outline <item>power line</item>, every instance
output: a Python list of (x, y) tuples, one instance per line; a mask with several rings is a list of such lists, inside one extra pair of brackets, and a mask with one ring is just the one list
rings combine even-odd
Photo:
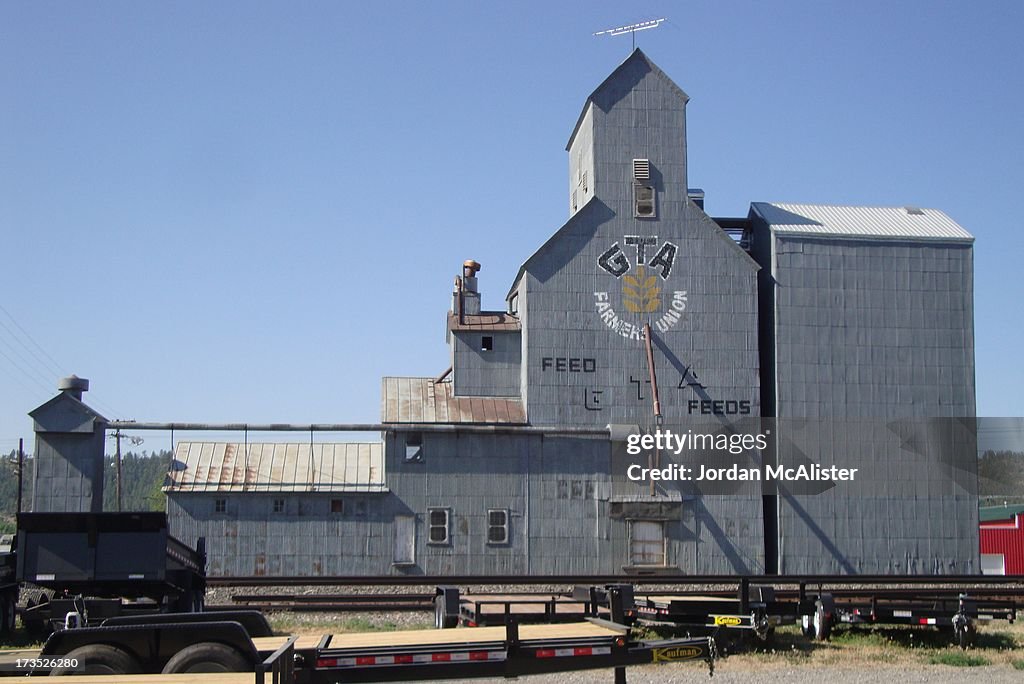
[[(55, 370), (60, 378), (61, 377), (69, 375), (53, 358), (17, 321), (6, 308), (0, 305), (0, 309), (14, 324), (21, 332), (41, 353), (51, 363), (51, 370)], [(39, 358), (33, 351), (32, 353)]]

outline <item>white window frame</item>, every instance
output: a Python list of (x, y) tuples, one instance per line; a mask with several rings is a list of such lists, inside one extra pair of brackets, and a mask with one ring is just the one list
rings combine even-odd
[[(444, 507), (432, 507), (427, 509), (427, 525), (428, 529), (427, 540), (428, 545), (440, 546), (449, 545), (451, 541), (451, 509)], [(444, 540), (434, 540), (434, 530), (441, 527), (444, 531)], [(433, 519), (435, 513), (440, 513), (444, 515), (444, 524), (435, 524)]]
[[(487, 544), (495, 546), (508, 545), (510, 538), (510, 514), (509, 509), (505, 508), (487, 509)], [(492, 514), (502, 514), (503, 518), (503, 523), (496, 525), (492, 523)], [(499, 540), (492, 539), (491, 531), (499, 528), (502, 532), (502, 538)]]

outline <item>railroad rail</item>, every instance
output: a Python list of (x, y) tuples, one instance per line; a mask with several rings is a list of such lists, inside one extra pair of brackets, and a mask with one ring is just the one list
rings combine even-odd
[(207, 577), (207, 585), (213, 587), (267, 586), (433, 586), (444, 584), (484, 586), (505, 585), (591, 585), (628, 583), (636, 585), (715, 585), (734, 586), (739, 583), (779, 586), (919, 585), (959, 585), (963, 586), (990, 585), (1024, 586), (1024, 575), (675, 575), (654, 573), (633, 575), (486, 575), (338, 576), (219, 576)]

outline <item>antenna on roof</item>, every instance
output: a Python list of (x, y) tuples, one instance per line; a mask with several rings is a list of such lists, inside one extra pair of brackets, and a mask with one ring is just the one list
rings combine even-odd
[(658, 27), (661, 23), (667, 21), (667, 18), (660, 18), (630, 25), (613, 28), (597, 32), (592, 35), (597, 36), (603, 35), (616, 36), (629, 32), (632, 36), (633, 49), (636, 49), (635, 36), (635, 32)]

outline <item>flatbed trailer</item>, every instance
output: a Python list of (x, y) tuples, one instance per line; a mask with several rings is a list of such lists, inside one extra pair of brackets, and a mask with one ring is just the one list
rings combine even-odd
[[(1004, 600), (988, 598), (974, 598), (965, 593), (958, 596), (940, 595), (930, 596), (926, 595), (910, 597), (876, 596), (853, 598), (836, 598), (826, 594), (821, 601), (822, 605), (827, 606), (832, 626), (839, 624), (853, 624), (928, 626), (952, 630), (955, 642), (963, 648), (970, 646), (976, 632), (976, 624), (1004, 619), (1011, 624), (1016, 621), (1016, 603), (1012, 600)], [(815, 633), (816, 628), (813, 622), (811, 628), (804, 628), (808, 636), (820, 636)]]
[(555, 593), (463, 594), (457, 587), (439, 586), (437, 590), (435, 617), (435, 628), (449, 628), (460, 624), (469, 627), (504, 625), (512, 620), (520, 624), (541, 623), (551, 624), (580, 621), (592, 617), (611, 618), (607, 595), (594, 592)]
[(52, 634), (39, 654), (40, 660), (66, 664), (57, 674), (98, 674), (115, 684), (118, 674), (244, 671), (255, 674), (255, 680), (286, 684), (334, 684), (340, 682), (389, 682), (486, 677), (510, 677), (589, 669), (614, 669), (616, 682), (625, 682), (626, 667), (645, 663), (703, 660), (712, 666), (717, 651), (712, 638), (635, 641), (628, 626), (594, 618), (576, 623), (520, 625), (513, 620), (501, 627), (368, 633), (328, 634), (317, 637), (274, 636), (261, 613), (242, 611), (110, 619), (100, 626), (66, 630)]

